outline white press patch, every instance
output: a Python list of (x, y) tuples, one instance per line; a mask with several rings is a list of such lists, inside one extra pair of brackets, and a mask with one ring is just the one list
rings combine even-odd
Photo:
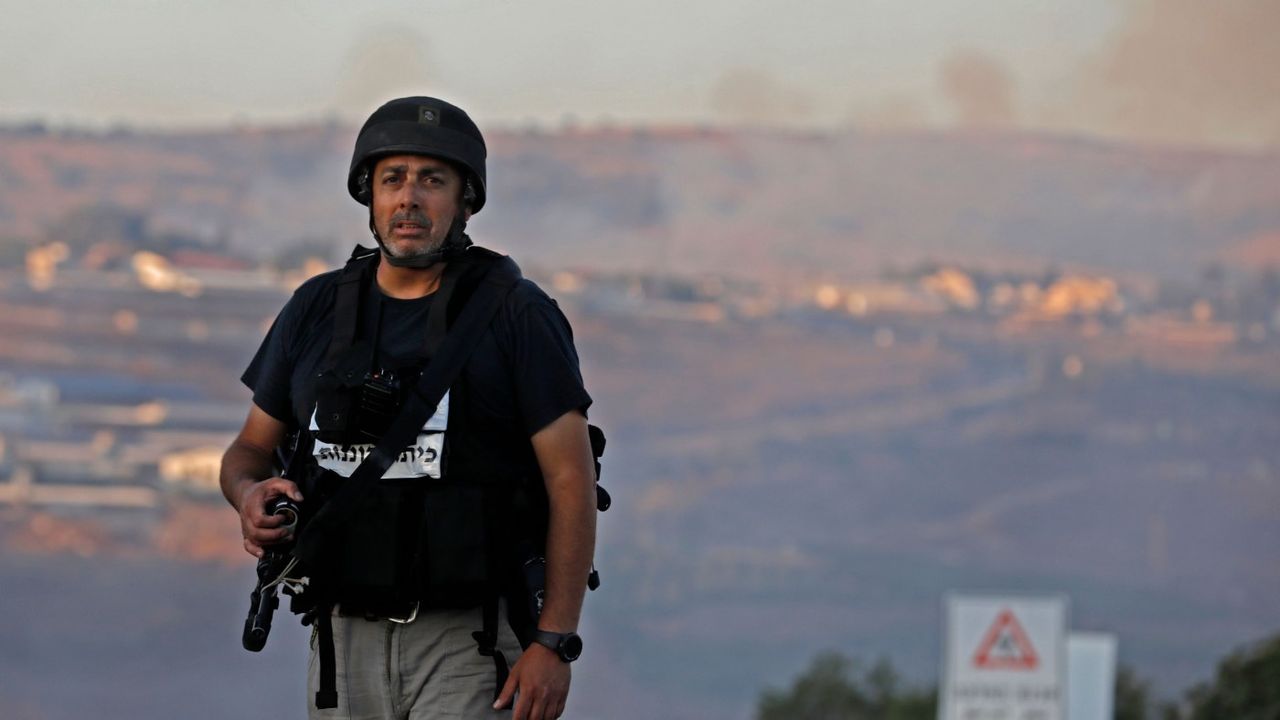
[[(420, 477), (441, 478), (441, 461), (449, 407), (449, 393), (446, 392), (435, 412), (420, 431), (414, 444), (405, 449), (383, 477), (388, 478), (409, 478)], [(349, 477), (374, 448), (374, 444), (341, 445), (329, 444), (316, 439), (314, 443), (313, 454), (319, 466), (333, 471), (344, 477)], [(313, 435), (318, 429), (314, 411), (309, 425)]]

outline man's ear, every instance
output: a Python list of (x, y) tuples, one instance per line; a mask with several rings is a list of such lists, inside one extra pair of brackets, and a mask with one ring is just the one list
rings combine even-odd
[(477, 198), (477, 194), (470, 178), (464, 180), (461, 202), (464, 212), (463, 222), (468, 221), (472, 213), (472, 208)]

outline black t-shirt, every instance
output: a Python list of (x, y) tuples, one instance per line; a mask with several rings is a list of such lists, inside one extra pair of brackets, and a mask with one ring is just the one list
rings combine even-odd
[[(571, 409), (585, 413), (592, 401), (584, 387), (569, 323), (553, 300), (532, 282), (523, 278), (513, 289), (471, 355), (463, 371), (468, 419), (461, 427), (477, 428), (494, 435), (494, 450), (508, 448), (517, 440), (527, 446), (527, 438)], [(321, 370), (333, 332), (335, 295), (340, 269), (317, 276), (300, 286), (279, 314), (241, 379), (253, 392), (253, 402), (266, 413), (294, 428), (312, 428), (316, 399), (315, 379)], [(427, 319), (434, 297), (406, 300), (385, 297), (372, 280), (361, 303), (357, 337), (368, 339), (377, 334), (375, 368), (400, 372), (411, 381), (426, 359)], [(459, 426), (456, 416), (461, 410), (446, 397), (437, 415), (423, 428), (422, 448), (433, 460), (426, 434)], [(328, 448), (335, 470), (346, 476), (364, 456), (346, 449)], [(400, 476), (439, 475), (420, 464), (417, 470), (407, 470)], [(443, 437), (437, 437), (434, 446), (438, 451)], [(396, 477), (396, 465), (385, 477)]]

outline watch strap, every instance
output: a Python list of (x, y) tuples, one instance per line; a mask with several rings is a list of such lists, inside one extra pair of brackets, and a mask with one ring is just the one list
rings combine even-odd
[(577, 659), (581, 651), (581, 639), (575, 632), (561, 633), (539, 629), (535, 629), (532, 637), (533, 641), (551, 650), (564, 662), (569, 663)]

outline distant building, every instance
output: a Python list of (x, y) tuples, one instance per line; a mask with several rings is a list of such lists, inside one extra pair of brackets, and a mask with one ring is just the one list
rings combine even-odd
[(976, 309), (980, 303), (981, 297), (973, 280), (965, 273), (959, 270), (950, 268), (944, 268), (922, 279), (921, 283), (926, 290), (945, 299), (948, 303), (956, 307), (968, 310)]
[(204, 447), (167, 454), (161, 458), (159, 464), (159, 477), (166, 485), (203, 494), (220, 493), (219, 474), (223, 450), (218, 448)]
[(1117, 314), (1123, 311), (1125, 305), (1119, 295), (1117, 285), (1114, 280), (1105, 277), (1097, 278), (1075, 275), (1069, 275), (1058, 279), (1045, 290), (1036, 308), (1040, 313), (1054, 317), (1061, 317), (1071, 315), (1097, 315), (1105, 312)]
[(1164, 344), (1185, 347), (1217, 348), (1229, 346), (1237, 342), (1238, 336), (1236, 328), (1228, 323), (1208, 321), (1188, 321), (1169, 315), (1156, 314), (1151, 316), (1139, 318), (1129, 318), (1125, 327), (1127, 334), (1135, 337), (1156, 340)]

